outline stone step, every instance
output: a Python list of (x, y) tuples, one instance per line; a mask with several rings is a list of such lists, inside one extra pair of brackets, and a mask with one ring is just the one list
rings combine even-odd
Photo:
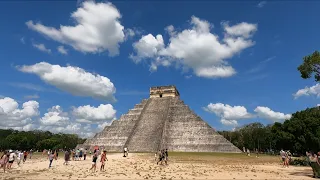
[(161, 142), (164, 123), (167, 117), (167, 114), (171, 98), (153, 98), (148, 100), (149, 101), (140, 117), (141, 119), (137, 122), (137, 126), (132, 135), (132, 137), (127, 144), (130, 151), (136, 152), (153, 151), (157, 151)]
[[(167, 144), (166, 149), (167, 147), (168, 151), (173, 151), (192, 152), (242, 152), (239, 149), (229, 142), (228, 143), (218, 144), (197, 144), (199, 145), (191, 144), (182, 144), (176, 145), (178, 144), (173, 145)], [(170, 153), (169, 156), (170, 158)]]
[(140, 115), (140, 114), (142, 110), (143, 109), (130, 109), (127, 114), (134, 115)]

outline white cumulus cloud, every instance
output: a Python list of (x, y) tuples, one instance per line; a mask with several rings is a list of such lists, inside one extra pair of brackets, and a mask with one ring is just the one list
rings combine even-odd
[[(0, 129), (13, 129), (23, 131), (38, 130), (49, 131), (55, 133), (68, 133), (77, 134), (81, 137), (92, 137), (95, 133), (99, 132), (106, 126), (111, 125), (112, 121), (116, 119), (115, 114), (116, 112), (111, 105), (107, 104), (98, 106), (97, 108), (87, 105), (77, 107), (73, 107), (73, 111), (68, 112), (64, 111), (61, 106), (57, 105), (50, 108), (40, 117), (39, 107), (39, 103), (35, 101), (28, 101), (24, 103), (20, 109), (17, 101), (9, 97), (2, 97), (0, 100)], [(78, 118), (82, 118), (85, 122), (77, 122)]]
[(48, 126), (64, 126), (68, 124), (69, 120), (68, 113), (63, 112), (62, 108), (58, 105), (56, 106), (51, 107), (53, 108), (48, 109), (48, 112), (44, 114), (44, 116), (40, 119), (41, 125)]
[(115, 6), (110, 3), (97, 3), (93, 1), (84, 1), (81, 5), (75, 12), (71, 13), (71, 18), (74, 20), (75, 24), (74, 26), (62, 25), (58, 28), (46, 26), (40, 23), (35, 23), (31, 20), (25, 23), (30, 29), (35, 31), (60, 43), (72, 46), (75, 50), (80, 51), (86, 53), (98, 53), (103, 52), (107, 50), (110, 56), (117, 55), (119, 52), (119, 44), (124, 41), (125, 36), (124, 31), (124, 26), (122, 26), (119, 20), (121, 18), (121, 14)]
[(298, 90), (297, 92), (293, 94), (294, 98), (296, 99), (302, 96), (306, 96), (315, 95), (318, 97), (320, 97), (320, 84), (317, 83), (316, 85), (310, 87), (306, 87), (303, 89)]
[(211, 103), (204, 108), (207, 112), (213, 113), (217, 115), (217, 116), (221, 118), (221, 123), (225, 125), (235, 126), (238, 124), (237, 121), (237, 120), (242, 119), (247, 119), (252, 117), (252, 116), (247, 110), (244, 106), (231, 106), (227, 104), (218, 103), (214, 104)]
[(32, 44), (33, 46), (34, 47), (43, 52), (45, 52), (49, 54), (51, 54), (51, 49), (46, 48), (44, 44), (38, 44), (34, 43)]
[(5, 98), (0, 98), (0, 126), (3, 127), (22, 127), (32, 122), (32, 118), (39, 116), (39, 112), (38, 107), (39, 109), (39, 103), (36, 101), (28, 101), (22, 104), (22, 109), (19, 109), (19, 105), (18, 102), (13, 99), (9, 97), (3, 97)]
[(65, 46), (58, 46), (57, 48), (58, 52), (64, 55), (67, 55), (68, 54), (68, 50), (63, 47)]
[(258, 106), (254, 111), (256, 112), (258, 117), (274, 121), (275, 122), (283, 121), (284, 120), (289, 119), (291, 118), (291, 114), (285, 114), (280, 112), (276, 112), (267, 107)]
[(77, 96), (87, 96), (92, 97), (96, 99), (111, 101), (115, 101), (114, 92), (115, 94), (116, 90), (112, 82), (106, 77), (100, 75), (87, 72), (83, 69), (78, 67), (71, 66), (63, 67), (59, 65), (52, 65), (46, 62), (42, 62), (29, 66), (25, 65), (17, 68), (24, 73), (30, 73), (38, 75), (41, 79), (47, 83), (57, 87), (62, 90), (70, 93)]
[(223, 27), (225, 32), (225, 35), (220, 41), (218, 36), (210, 32), (213, 26), (207, 21), (197, 18), (199, 17), (191, 16), (191, 28), (179, 32), (175, 31), (175, 28), (171, 25), (166, 28), (167, 31), (170, 36), (169, 43), (165, 45), (162, 35), (153, 36), (152, 34), (145, 35), (138, 41), (133, 44), (135, 54), (129, 55), (137, 64), (143, 60), (150, 60), (150, 71), (156, 71), (158, 66), (181, 65), (183, 69), (192, 69), (195, 75), (207, 78), (228, 77), (233, 75), (237, 72), (228, 64), (227, 59), (231, 58), (245, 49), (256, 44), (250, 39), (257, 30), (257, 24), (252, 24), (244, 22), (231, 26), (229, 26), (227, 22), (223, 23)]
[(237, 125), (238, 127), (238, 121), (237, 120), (233, 120), (221, 119), (220, 121), (223, 125), (236, 127)]
[(256, 113), (249, 113), (245, 107), (243, 106), (231, 106), (227, 104), (217, 103), (215, 104), (211, 103), (202, 109), (206, 111), (212, 113), (221, 118), (220, 122), (225, 125), (228, 126), (234, 126), (234, 127), (238, 125), (238, 120), (243, 119), (250, 119), (258, 117), (263, 119), (270, 120), (274, 122), (277, 122), (289, 119), (291, 118), (291, 114), (285, 114), (280, 112), (276, 112), (267, 107), (258, 106), (254, 111)]
[(111, 104), (101, 104), (97, 107), (95, 107), (88, 105), (84, 106), (80, 106), (76, 108), (74, 108), (72, 113), (76, 118), (78, 122), (95, 123), (105, 121), (110, 121), (114, 119), (116, 115), (116, 111)]

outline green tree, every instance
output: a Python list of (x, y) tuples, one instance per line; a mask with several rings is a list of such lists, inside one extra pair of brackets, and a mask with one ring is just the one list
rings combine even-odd
[(299, 72), (300, 70), (301, 76), (304, 80), (305, 79), (311, 78), (313, 74), (316, 82), (320, 81), (320, 53), (317, 51), (316, 50), (313, 54), (306, 56), (303, 58), (303, 62), (298, 68)]

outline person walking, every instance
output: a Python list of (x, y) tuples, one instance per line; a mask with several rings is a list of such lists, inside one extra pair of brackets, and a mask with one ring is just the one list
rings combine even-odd
[(23, 157), (23, 153), (20, 151), (18, 151), (17, 159), (17, 163), (19, 167), (21, 162), (21, 161)]
[(29, 155), (29, 159), (31, 159), (33, 154), (33, 149), (31, 149)]
[(108, 160), (106, 156), (106, 150), (104, 150), (101, 156), (101, 161), (100, 159), (101, 164), (100, 171), (104, 171), (105, 163), (105, 161), (109, 161)]
[(12, 165), (14, 161), (16, 158), (16, 154), (11, 150), (9, 150), (9, 157), (7, 169), (11, 169), (12, 167)]
[(66, 161), (62, 164), (67, 165), (68, 165), (68, 162), (70, 158), (70, 153), (67, 149), (65, 152), (64, 160)]
[(7, 166), (7, 165), (9, 157), (8, 152), (6, 151), (3, 152), (5, 153), (1, 156), (0, 161), (0, 167), (3, 168), (4, 172), (4, 174)]
[(164, 153), (165, 159), (165, 163), (167, 166), (168, 156), (168, 149), (165, 149)]
[(52, 163), (55, 158), (55, 154), (53, 150), (52, 152), (49, 156), (49, 168), (51, 168), (52, 167)]
[(86, 159), (87, 153), (87, 149), (86, 148), (83, 152), (83, 155), (85, 161)]
[(97, 150), (94, 150), (92, 161), (92, 166), (89, 171), (91, 171), (93, 168), (95, 173), (96, 169), (96, 162), (98, 158), (98, 154)]
[(23, 154), (23, 164), (26, 160), (28, 155), (27, 151), (24, 151)]

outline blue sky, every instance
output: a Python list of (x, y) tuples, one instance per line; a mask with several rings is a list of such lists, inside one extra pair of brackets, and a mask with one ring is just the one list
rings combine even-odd
[[(303, 2), (293, 1), (275, 2), (267, 1), (259, 5), (258, 1), (237, 2), (231, 1), (222, 2), (218, 1), (197, 2), (193, 1), (130, 1), (92, 2), (78, 1), (37, 1), (11, 2), (1, 2), (0, 10), (2, 14), (0, 19), (3, 24), (0, 35), (1, 73), (0, 80), (1, 84), (0, 93), (2, 100), (0, 104), (4, 112), (0, 124), (1, 128), (38, 129), (69, 132), (82, 131), (81, 135), (89, 136), (111, 120), (119, 117), (143, 99), (148, 97), (149, 87), (161, 85), (176, 85), (181, 95), (181, 99), (214, 128), (220, 130), (229, 130), (236, 126), (258, 121), (267, 124), (277, 121), (281, 122), (292, 113), (319, 104), (317, 96), (320, 91), (315, 81), (301, 79), (297, 68), (301, 63), (303, 57), (319, 49), (320, 31), (318, 12), (320, 3), (315, 1)], [(200, 37), (203, 33), (211, 37), (217, 37), (219, 44), (228, 37), (234, 40), (241, 39), (246, 45), (223, 49), (213, 44), (213, 40), (188, 39), (181, 44), (175, 42), (184, 38), (182, 31), (193, 32)], [(94, 80), (90, 83), (98, 83), (94, 89), (65, 75), (84, 72)], [(84, 33), (80, 30), (60, 31), (60, 26), (74, 27), (79, 23), (70, 15), (77, 11), (80, 18), (89, 19), (84, 26)], [(216, 74), (213, 69), (205, 69), (209, 67), (228, 67), (230, 71)], [(99, 77), (104, 77), (110, 80), (113, 85), (99, 85)], [(33, 101), (29, 104), (32, 110), (22, 107), (23, 102)], [(40, 62), (46, 63), (43, 71), (37, 69)], [(56, 49), (61, 45), (68, 54), (63, 54)], [(59, 69), (51, 70), (54, 64), (65, 70), (62, 74)], [(81, 13), (87, 3), (93, 8)], [(50, 27), (61, 34), (49, 34)], [(173, 31), (165, 30), (170, 24), (174, 27)], [(156, 38), (157, 34), (162, 36), (163, 42)], [(70, 72), (80, 67), (82, 71)], [(202, 24), (210, 25), (208, 33), (206, 27)], [(112, 93), (102, 88), (111, 88)], [(68, 127), (74, 126), (73, 131), (69, 131)], [(113, 96), (117, 101), (109, 101)], [(97, 97), (101, 89), (102, 96)], [(155, 42), (160, 44), (153, 47)], [(100, 104), (105, 105), (99, 109)]]

